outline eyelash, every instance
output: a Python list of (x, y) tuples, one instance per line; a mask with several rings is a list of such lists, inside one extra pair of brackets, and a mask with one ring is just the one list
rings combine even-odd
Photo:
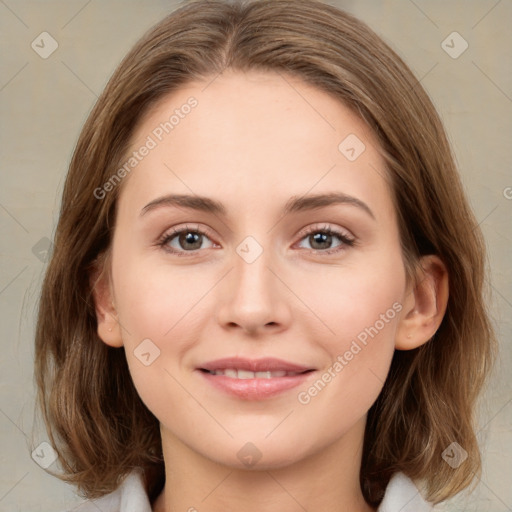
[[(316, 254), (331, 254), (340, 252), (350, 247), (357, 245), (355, 238), (351, 238), (343, 232), (331, 227), (328, 223), (322, 228), (313, 226), (301, 235), (300, 241), (314, 233), (320, 233), (328, 235), (333, 235), (339, 238), (343, 244), (335, 248), (326, 250), (314, 249), (308, 250)], [(211, 238), (209, 230), (197, 228), (190, 228), (186, 226), (183, 228), (174, 228), (169, 232), (164, 233), (157, 243), (157, 245), (167, 252), (182, 257), (189, 257), (194, 255), (199, 249), (191, 251), (177, 251), (171, 248), (167, 245), (173, 238), (183, 233), (194, 233)]]

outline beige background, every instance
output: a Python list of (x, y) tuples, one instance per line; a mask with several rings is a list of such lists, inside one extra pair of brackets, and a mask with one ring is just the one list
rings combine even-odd
[[(83, 122), (113, 70), (132, 44), (151, 26), (175, 7), (178, 2), (158, 0), (104, 1), (96, 0), (48, 1), (0, 0), (0, 16), (2, 57), (0, 66), (1, 152), (0, 224), (1, 250), (0, 291), (2, 350), (0, 369), (0, 511), (59, 511), (78, 502), (71, 487), (48, 475), (32, 460), (30, 450), (35, 390), (32, 376), (35, 306), (45, 266), (40, 253), (54, 233), (62, 187), (69, 160)], [(401, 55), (417, 75), (439, 109), (456, 152), (465, 188), (488, 243), (494, 298), (491, 306), (501, 344), (500, 362), (485, 398), (479, 425), (485, 464), (482, 479), (473, 495), (456, 497), (444, 510), (512, 511), (511, 464), (512, 429), (511, 334), (512, 296), (510, 267), (512, 200), (511, 114), (512, 110), (511, 36), (512, 4), (511, 0), (453, 1), (434, 0), (330, 1), (363, 19)], [(58, 41), (58, 50), (44, 60), (30, 47), (33, 40), (45, 30)], [(456, 30), (470, 46), (455, 60), (440, 47), (443, 40)], [(46, 440), (43, 430), (36, 430), (34, 446)]]

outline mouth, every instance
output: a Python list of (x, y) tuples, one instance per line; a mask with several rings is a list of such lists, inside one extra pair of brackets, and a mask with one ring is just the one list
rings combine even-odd
[(201, 365), (196, 370), (203, 376), (204, 380), (218, 390), (240, 399), (247, 400), (260, 400), (269, 398), (304, 383), (316, 369), (278, 359), (270, 358), (255, 360), (239, 358), (226, 358)]

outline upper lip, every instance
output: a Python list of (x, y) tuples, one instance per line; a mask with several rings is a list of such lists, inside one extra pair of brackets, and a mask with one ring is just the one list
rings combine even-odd
[(314, 369), (309, 367), (274, 358), (251, 359), (236, 357), (229, 357), (205, 363), (198, 368), (210, 371), (230, 369), (237, 369), (255, 372), (272, 371), (302, 372)]

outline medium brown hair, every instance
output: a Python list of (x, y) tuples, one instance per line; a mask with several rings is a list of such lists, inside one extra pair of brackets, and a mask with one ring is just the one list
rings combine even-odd
[[(495, 341), (484, 298), (485, 247), (480, 229), (466, 199), (442, 124), (430, 99), (404, 62), (365, 24), (333, 6), (315, 0), (284, 0), (236, 2), (199, 0), (186, 3), (146, 33), (119, 65), (86, 121), (75, 148), (65, 184), (53, 252), (42, 287), (37, 324), (35, 366), (39, 402), (48, 432), (64, 472), (55, 476), (77, 485), (79, 492), (90, 499), (113, 491), (132, 468), (143, 467), (149, 496), (154, 498), (163, 486), (164, 472), (159, 422), (141, 401), (133, 384), (123, 350), (108, 346), (99, 339), (90, 281), (91, 272), (99, 267), (107, 272), (120, 185), (98, 200), (93, 192), (107, 182), (120, 166), (133, 134), (144, 114), (166, 95), (190, 81), (214, 77), (226, 69), (267, 71), (298, 78), (333, 96), (357, 113), (375, 132), (390, 178), (408, 279), (414, 275), (421, 255), (438, 254), (448, 269), (450, 295), (445, 316), (433, 339), (415, 350), (395, 352), (383, 390), (368, 413), (360, 478), (364, 498), (374, 506), (380, 503), (392, 473), (399, 471), (426, 484), (427, 499), (437, 503), (466, 488), (480, 471), (480, 455), (474, 431), (475, 402), (491, 366)], [(455, 440), (468, 452), (468, 459), (455, 470), (442, 459), (441, 453)]]

